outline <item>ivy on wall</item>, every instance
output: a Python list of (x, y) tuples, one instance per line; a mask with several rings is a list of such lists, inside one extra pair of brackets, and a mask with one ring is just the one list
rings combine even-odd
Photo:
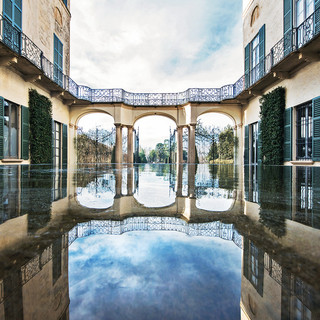
[(30, 148), (31, 164), (39, 164), (52, 163), (52, 104), (50, 100), (46, 97), (40, 94), (35, 90), (31, 89), (29, 92), (29, 101), (30, 123)]
[(260, 100), (261, 105), (260, 106), (261, 130), (260, 134), (261, 142), (261, 159), (264, 164), (273, 165), (279, 165), (283, 164), (283, 150), (284, 128), (284, 121), (285, 99), (285, 88), (279, 87), (267, 94), (262, 96)]

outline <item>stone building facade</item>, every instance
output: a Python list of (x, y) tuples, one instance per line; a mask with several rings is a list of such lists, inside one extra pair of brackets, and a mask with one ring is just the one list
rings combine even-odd
[(291, 165), (299, 164), (320, 165), (320, 120), (319, 79), (320, 64), (319, 60), (320, 42), (320, 0), (251, 0), (243, 11), (243, 38), (245, 61), (244, 75), (233, 84), (217, 88), (193, 88), (177, 93), (159, 93), (141, 94), (128, 92), (122, 89), (93, 89), (83, 85), (78, 85), (69, 77), (70, 61), (70, 2), (66, 0), (47, 0), (39, 2), (32, 0), (3, 0), (0, 4), (1, 19), (0, 48), (0, 163), (30, 163), (28, 114), (29, 108), (29, 90), (34, 89), (52, 102), (52, 156), (54, 165), (73, 164), (77, 161), (74, 146), (78, 122), (81, 117), (92, 112), (102, 112), (113, 116), (116, 129), (116, 162), (122, 163), (122, 130), (125, 126), (128, 130), (128, 155), (127, 162), (133, 163), (134, 137), (133, 126), (139, 118), (150, 115), (164, 115), (175, 121), (177, 126), (177, 162), (182, 163), (182, 133), (184, 128), (188, 128), (188, 163), (195, 163), (195, 128), (198, 116), (210, 112), (217, 112), (225, 114), (233, 120), (235, 134), (239, 139), (235, 162), (239, 164), (258, 164), (262, 162), (260, 151), (262, 141), (260, 137), (260, 98), (280, 86), (285, 88), (284, 137), (284, 164)]

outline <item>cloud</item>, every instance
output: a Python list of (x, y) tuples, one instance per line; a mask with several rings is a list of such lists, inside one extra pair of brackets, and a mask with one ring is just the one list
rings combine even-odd
[(172, 232), (135, 232), (119, 236), (93, 236), (77, 240), (71, 246), (69, 250), (70, 319), (125, 319), (129, 318), (142, 319), (192, 319), (196, 318), (207, 319), (213, 314), (220, 319), (240, 318), (240, 312), (239, 306), (241, 283), (241, 250), (231, 242), (204, 237), (194, 238)]
[(120, 6), (119, 1), (112, 0), (104, 1), (93, 0), (91, 1), (79, 0), (72, 8), (71, 37), (71, 77), (79, 84), (88, 85), (94, 88), (111, 88), (120, 87), (132, 92), (173, 92), (185, 90), (189, 87), (216, 87), (235, 82), (243, 73), (243, 62), (241, 24), (241, 3), (237, 0), (222, 1), (218, 0), (165, 0), (161, 1), (151, 0), (123, 0)]

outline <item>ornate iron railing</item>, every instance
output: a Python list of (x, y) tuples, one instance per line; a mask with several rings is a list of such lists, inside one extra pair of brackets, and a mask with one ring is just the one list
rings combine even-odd
[(90, 87), (79, 85), (68, 76), (64, 74), (57, 68), (44, 56), (42, 51), (23, 33), (12, 26), (10, 22), (0, 15), (0, 40), (13, 51), (29, 60), (33, 64), (44, 73), (44, 75), (59, 85), (62, 89), (67, 91), (73, 96), (78, 99), (86, 100), (92, 103), (123, 103), (128, 105), (141, 106), (171, 106), (182, 105), (191, 102), (217, 102), (235, 98), (245, 90), (253, 85), (271, 71), (272, 67), (282, 61), (286, 56), (302, 47), (320, 33), (320, 9), (317, 9), (314, 13), (307, 18), (301, 25), (287, 33), (283, 38), (272, 47), (270, 51), (260, 63), (239, 79), (236, 83), (224, 86), (220, 88), (191, 88), (183, 92), (175, 93), (134, 93), (128, 92), (122, 89), (91, 89)]
[(242, 237), (234, 227), (232, 224), (225, 224), (218, 221), (206, 223), (188, 223), (178, 218), (168, 217), (131, 217), (122, 221), (102, 220), (94, 220), (79, 224), (72, 229), (69, 233), (69, 246), (78, 238), (96, 234), (119, 235), (127, 232), (138, 231), (175, 231), (183, 233), (190, 236), (195, 236), (218, 237), (225, 240), (233, 241), (238, 247), (242, 249)]

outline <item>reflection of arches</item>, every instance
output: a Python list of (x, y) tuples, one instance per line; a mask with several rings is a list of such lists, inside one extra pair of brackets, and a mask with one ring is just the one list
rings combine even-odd
[(174, 121), (175, 125), (177, 123), (176, 119), (173, 115), (163, 112), (155, 112), (151, 111), (153, 112), (147, 112), (139, 115), (135, 117), (134, 121), (133, 122), (133, 126), (135, 125), (137, 121), (141, 120), (143, 118), (150, 116), (160, 116), (165, 117), (173, 121)]
[(54, 15), (56, 23), (61, 27), (62, 27), (62, 16), (60, 11), (56, 6), (54, 10)]

